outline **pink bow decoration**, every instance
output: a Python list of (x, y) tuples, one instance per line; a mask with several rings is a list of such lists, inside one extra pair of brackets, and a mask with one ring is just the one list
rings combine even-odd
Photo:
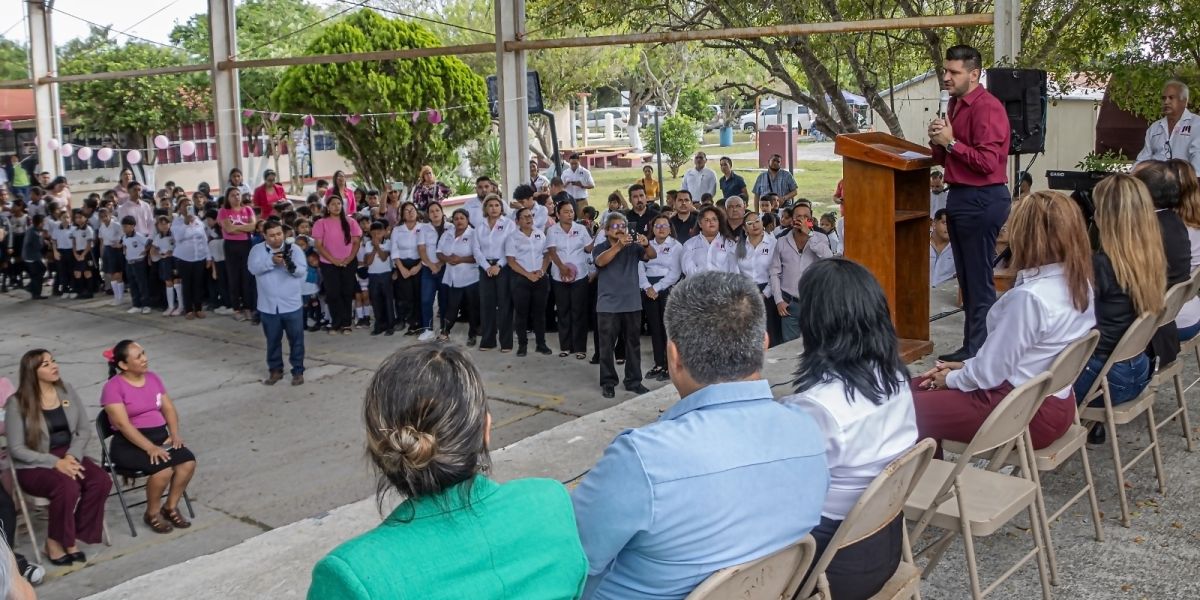
[(255, 111), (251, 109), (244, 109), (242, 112), (242, 116), (245, 118), (249, 118), (253, 116), (255, 113)]
[(437, 124), (442, 122), (442, 116), (440, 112), (436, 110), (430, 110), (428, 116), (428, 121), (432, 124)]
[(352, 126), (357, 126), (361, 121), (362, 117), (358, 114), (353, 114), (346, 117), (346, 121)]
[(303, 124), (307, 127), (311, 127), (315, 125), (315, 118), (310, 114), (303, 116)]

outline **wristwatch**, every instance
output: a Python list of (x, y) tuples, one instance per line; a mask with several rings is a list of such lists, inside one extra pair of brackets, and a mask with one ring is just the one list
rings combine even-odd
[(957, 141), (952, 139), (945, 147), (945, 148), (947, 152), (952, 153), (954, 147), (957, 143)]

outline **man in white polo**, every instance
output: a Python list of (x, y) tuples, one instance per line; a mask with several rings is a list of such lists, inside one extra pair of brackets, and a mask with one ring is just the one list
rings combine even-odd
[(714, 171), (706, 168), (706, 154), (701, 151), (696, 154), (694, 160), (694, 168), (687, 171), (683, 177), (682, 189), (690, 192), (693, 199), (700, 199), (706, 192), (717, 200), (717, 177)]
[(1188, 86), (1179, 80), (1170, 80), (1164, 86), (1162, 94), (1162, 119), (1154, 122), (1147, 130), (1144, 147), (1138, 155), (1136, 163), (1152, 160), (1182, 159), (1188, 161), (1200, 172), (1200, 119), (1187, 109), (1190, 95)]

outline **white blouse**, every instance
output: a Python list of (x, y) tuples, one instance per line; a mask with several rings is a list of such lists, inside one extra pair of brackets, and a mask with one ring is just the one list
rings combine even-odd
[(721, 234), (717, 234), (711, 243), (707, 241), (703, 235), (699, 234), (688, 240), (684, 245), (684, 254), (682, 262), (682, 270), (685, 275), (689, 276), (708, 271), (728, 272), (735, 273), (739, 271), (736, 259), (736, 243), (725, 239)]
[(542, 270), (547, 242), (545, 233), (534, 228), (528, 236), (518, 229), (510, 234), (506, 241), (505, 252), (506, 257), (514, 258), (521, 267), (530, 273)]
[[(590, 253), (586, 248), (592, 244), (592, 238), (585, 226), (579, 223), (572, 223), (569, 231), (564, 231), (560, 223), (550, 227), (547, 232), (547, 247), (555, 249), (559, 259), (564, 263), (568, 263), (574, 266), (576, 270), (576, 282), (588, 276), (589, 268)], [(551, 276), (554, 281), (563, 282), (562, 273), (558, 266), (551, 264)]]
[[(654, 239), (649, 240), (650, 245), (656, 252), (656, 256), (648, 261), (639, 263), (639, 284), (642, 291), (653, 285), (656, 292), (660, 293), (677, 283), (681, 277), (682, 271), (681, 267), (683, 251), (683, 245), (672, 237), (667, 237), (661, 244)], [(659, 281), (653, 284), (649, 282), (649, 277), (659, 277)]]
[[(965, 361), (963, 368), (949, 372), (946, 381), (949, 388), (967, 391), (995, 389), (1005, 381), (1015, 387), (1046, 371), (1067, 345), (1085, 335), (1096, 325), (1090, 286), (1087, 310), (1079, 311), (1073, 306), (1062, 264), (1054, 264), (1037, 268), (1018, 271), (1015, 285), (992, 306), (986, 317), (988, 338), (975, 357)], [(1070, 387), (1057, 391), (1054, 395), (1059, 398), (1068, 398)]]
[[(456, 236), (454, 228), (447, 228), (441, 237), (437, 245), (437, 252), (445, 256), (472, 257), (474, 248), (476, 233), (474, 229), (468, 226), (461, 236)], [(447, 265), (444, 270), (443, 282), (451, 287), (461, 288), (471, 286), (479, 281), (479, 270), (475, 264), (464, 263), (455, 265)]]
[[(437, 248), (439, 243), (440, 237), (435, 226), (430, 223), (423, 222), (418, 225), (418, 230), (420, 233), (418, 240), (418, 249), (424, 247), (428, 259), (435, 264), (441, 264), (437, 257)], [(449, 225), (444, 230), (452, 231), (454, 227)]]
[(812, 416), (824, 434), (827, 462), (830, 473), (830, 482), (821, 516), (838, 521), (843, 520), (875, 477), (892, 461), (912, 447), (918, 440), (916, 416), (912, 395), (907, 381), (900, 381), (898, 392), (878, 405), (852, 391), (852, 400), (847, 399), (845, 386), (839, 379), (817, 385), (803, 392), (781, 398), (779, 402), (797, 407)]
[(758, 285), (764, 285), (769, 283), (769, 269), (777, 240), (774, 236), (765, 233), (757, 246), (751, 246), (749, 239), (746, 240), (746, 256), (737, 258), (738, 244), (734, 243), (733, 247), (734, 256), (739, 272), (748, 277)]
[(410, 229), (406, 224), (401, 223), (394, 226), (390, 238), (390, 256), (392, 260), (415, 260), (420, 258), (418, 247), (423, 240), (424, 234), (420, 222)]
[(512, 221), (505, 217), (500, 217), (493, 224), (488, 225), (485, 220), (481, 226), (477, 228), (474, 238), (474, 254), (478, 268), (486, 268), (490, 267), (489, 260), (496, 260), (503, 266), (505, 255), (505, 245), (509, 235), (518, 228)]

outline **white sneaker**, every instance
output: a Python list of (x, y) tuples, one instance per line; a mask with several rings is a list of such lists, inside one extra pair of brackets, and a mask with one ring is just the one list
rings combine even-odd
[(129, 314), (135, 314), (142, 313), (144, 309), (137, 307), (133, 307), (125, 311)]
[(423, 342), (426, 341), (430, 341), (436, 338), (436, 333), (431, 329), (427, 329), (419, 335), (418, 340)]
[(182, 307), (176, 307), (173, 311), (172, 309), (170, 316), (179, 316), (183, 314), (183, 312)]
[(40, 565), (29, 563), (25, 568), (22, 574), (29, 583), (35, 585), (41, 584), (45, 575), (45, 569)]
[(147, 315), (151, 313), (151, 308), (147, 306), (148, 307), (142, 307), (140, 310), (141, 314)]

